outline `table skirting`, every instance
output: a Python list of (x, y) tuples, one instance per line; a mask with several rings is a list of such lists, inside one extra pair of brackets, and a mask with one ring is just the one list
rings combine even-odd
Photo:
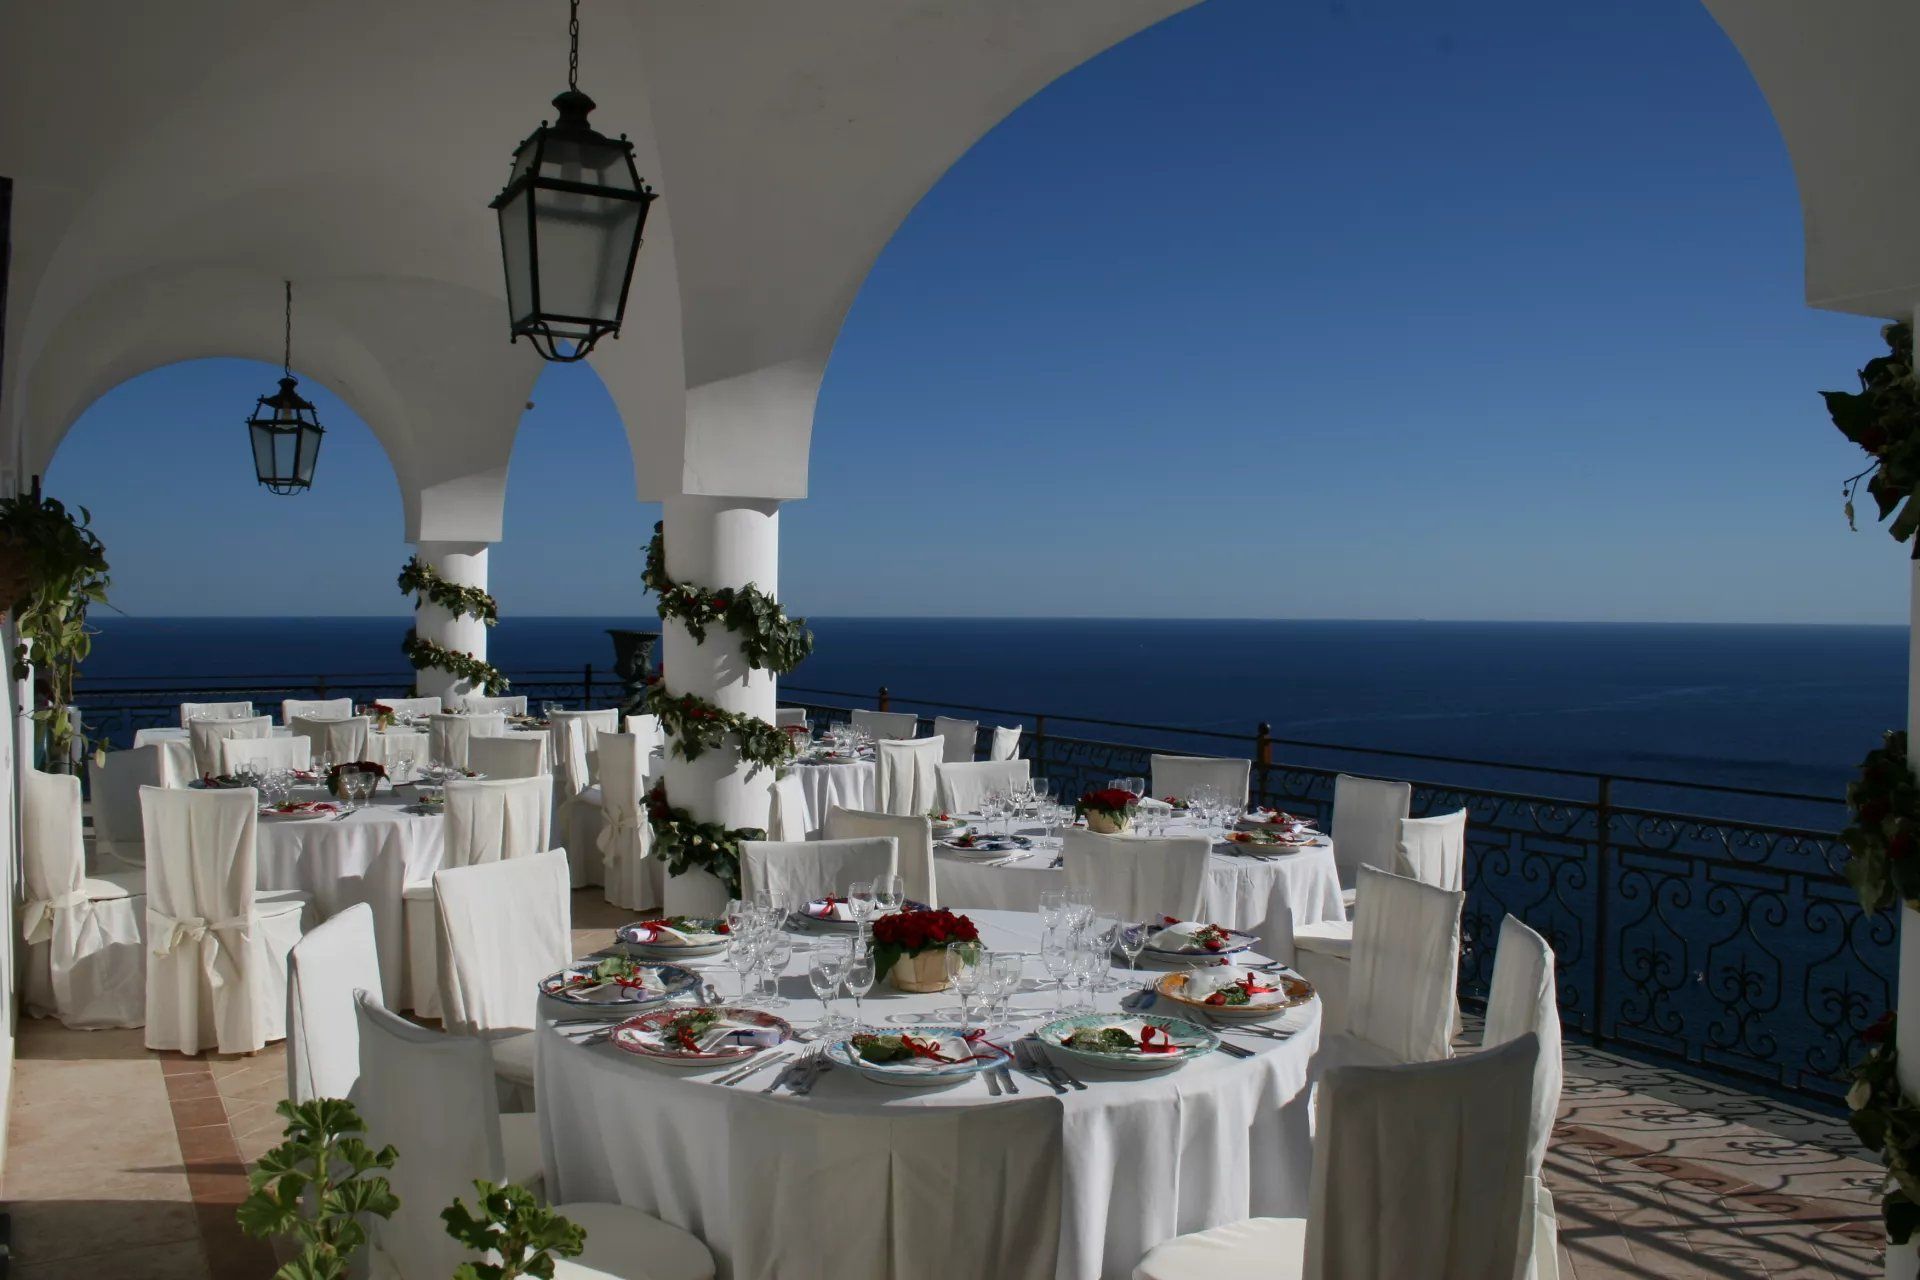
[(807, 836), (811, 837), (819, 834), (829, 809), (836, 806), (844, 809), (870, 811), (876, 809), (877, 769), (872, 760), (821, 764), (795, 763), (793, 773), (799, 778), (806, 796), (808, 810)]

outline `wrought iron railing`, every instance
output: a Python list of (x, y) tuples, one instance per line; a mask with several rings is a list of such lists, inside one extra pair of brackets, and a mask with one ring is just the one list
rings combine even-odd
[[(1251, 758), (1255, 799), (1328, 821), (1336, 776), (1345, 771), (1410, 780), (1415, 815), (1468, 809), (1467, 895), (1460, 987), (1469, 1005), (1486, 997), (1500, 921), (1510, 912), (1544, 934), (1556, 951), (1561, 1008), (1566, 1029), (1623, 1051), (1831, 1108), (1845, 1092), (1840, 1078), (1859, 1030), (1892, 1004), (1896, 930), (1889, 916), (1864, 916), (1841, 873), (1845, 853), (1835, 833), (1844, 815), (1839, 798), (1277, 738), (1263, 724), (1244, 734), (1032, 712), (787, 685), (780, 700), (831, 718), (861, 706), (956, 715), (1023, 729), (1021, 753), (1062, 792), (1075, 793), (1118, 776), (1149, 775), (1156, 750)], [(339, 677), (86, 680), (77, 698), (90, 733), (128, 742), (139, 726), (175, 723), (182, 699), (250, 698), (266, 710), (285, 697), (350, 696), (363, 702), (410, 687), (409, 674)], [(614, 705), (622, 687), (588, 668), (510, 673), (515, 692), (572, 706)]]

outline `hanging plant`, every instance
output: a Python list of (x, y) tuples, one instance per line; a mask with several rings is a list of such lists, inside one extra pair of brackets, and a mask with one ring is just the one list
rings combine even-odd
[(1884, 745), (1868, 753), (1861, 763), (1859, 775), (1846, 789), (1849, 821), (1840, 838), (1850, 854), (1845, 870), (1865, 912), (1880, 912), (1900, 902), (1920, 911), (1920, 790), (1907, 755), (1908, 735), (1903, 731), (1888, 731)]
[[(1844, 509), (1851, 528), (1854, 523), (1854, 495), (1863, 479), (1876, 504), (1880, 521), (1893, 517), (1887, 531), (1899, 542), (1909, 542), (1920, 523), (1920, 434), (1920, 383), (1916, 383), (1913, 365), (1913, 332), (1910, 324), (1896, 321), (1881, 330), (1890, 353), (1870, 360), (1859, 372), (1860, 392), (1821, 392), (1835, 426), (1874, 460), (1867, 468), (1843, 482)], [(1920, 543), (1916, 543), (1912, 556), (1920, 560)]]
[(497, 668), (471, 654), (453, 650), (418, 635), (416, 631), (410, 629), (403, 639), (402, 650), (414, 670), (434, 669), (441, 670), (484, 690), (489, 697), (503, 695), (510, 685), (507, 677)]
[(82, 506), (76, 519), (60, 501), (42, 495), (37, 477), (30, 493), (0, 499), (0, 544), (5, 550), (7, 595), (0, 607), (14, 612), (19, 639), (12, 658), (13, 679), (23, 680), (36, 669), (41, 678), (39, 704), (31, 713), (44, 738), (46, 767), (62, 770), (72, 761), (75, 732), (69, 712), (79, 665), (89, 656), (94, 632), (87, 623), (90, 606), (105, 603), (111, 580), (102, 542), (90, 527), (91, 513)]
[(727, 711), (694, 694), (672, 694), (658, 682), (647, 690), (646, 711), (658, 717), (677, 754), (688, 760), (696, 760), (709, 751), (723, 748), (728, 733), (738, 738), (740, 756), (750, 764), (748, 778), (765, 768), (780, 774), (795, 752), (792, 736), (755, 716)]
[(1851, 1111), (1848, 1123), (1865, 1147), (1879, 1156), (1888, 1174), (1882, 1193), (1882, 1216), (1889, 1240), (1894, 1245), (1906, 1245), (1920, 1226), (1920, 1108), (1903, 1091), (1898, 1080), (1894, 1013), (1889, 1012), (1861, 1033), (1869, 1052), (1853, 1069), (1847, 1101)]
[(678, 875), (693, 870), (706, 871), (725, 885), (729, 897), (740, 896), (740, 842), (766, 839), (763, 828), (727, 828), (718, 823), (698, 821), (689, 811), (669, 804), (664, 779), (647, 792), (646, 802), (653, 840), (653, 855), (659, 857), (670, 874)]
[(696, 642), (704, 643), (709, 627), (718, 622), (739, 639), (742, 655), (749, 666), (783, 675), (792, 672), (811, 652), (814, 640), (803, 619), (788, 618), (782, 607), (751, 582), (740, 588), (705, 589), (673, 580), (666, 572), (663, 525), (657, 522), (647, 553), (641, 581), (658, 597), (660, 615), (678, 620)]
[(431, 602), (457, 616), (473, 617), (491, 628), (499, 621), (496, 599), (482, 588), (451, 582), (416, 556), (411, 557), (398, 576), (398, 584), (402, 594), (416, 594), (416, 610), (421, 602)]

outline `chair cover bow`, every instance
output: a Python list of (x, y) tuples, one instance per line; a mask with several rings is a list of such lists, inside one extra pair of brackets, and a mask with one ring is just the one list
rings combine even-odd
[(55, 912), (79, 906), (89, 901), (88, 894), (77, 890), (43, 899), (28, 899), (22, 906), (23, 937), (28, 944), (35, 944), (49, 939)]
[(603, 857), (603, 866), (616, 866), (631, 858), (645, 858), (646, 850), (642, 847), (640, 825), (625, 807), (616, 806), (605, 811), (604, 824), (595, 842)]
[(150, 908), (149, 913), (152, 929), (152, 954), (162, 957), (169, 955), (178, 947), (190, 943), (202, 943), (210, 941), (219, 946), (218, 931), (226, 929), (246, 929), (252, 924), (251, 917), (239, 917), (211, 922), (202, 917), (173, 918)]

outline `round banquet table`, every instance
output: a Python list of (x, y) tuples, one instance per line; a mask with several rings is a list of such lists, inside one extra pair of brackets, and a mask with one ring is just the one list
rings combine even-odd
[(807, 835), (817, 835), (830, 808), (837, 806), (845, 809), (871, 811), (876, 808), (877, 767), (873, 760), (818, 762), (801, 759), (794, 762), (793, 773), (799, 778), (806, 797), (808, 810)]
[[(1331, 840), (1321, 836), (1311, 845), (1283, 853), (1271, 845), (1254, 848), (1222, 841), (1214, 844), (1202, 909), (1207, 920), (1263, 937), (1288, 962), (1293, 928), (1346, 918)], [(1065, 887), (1065, 872), (1054, 865), (1062, 841), (1034, 827), (1015, 827), (1033, 842), (1031, 851), (1016, 860), (984, 861), (962, 857), (936, 841), (934, 848), (936, 888), (940, 905), (958, 910), (977, 908), (1035, 910), (1045, 889)], [(1177, 818), (1167, 831), (1171, 835), (1190, 834), (1199, 829)]]
[[(384, 786), (364, 807), (341, 818), (305, 818), (259, 817), (256, 840), (256, 888), (261, 889), (299, 889), (311, 894), (318, 919), (324, 920), (357, 902), (370, 905), (388, 1006), (398, 1007), (404, 956), (402, 893), (405, 882), (430, 879), (443, 855), (444, 818), (438, 813), (411, 812), (412, 789), (393, 791)], [(306, 800), (331, 799), (321, 787), (296, 787), (295, 798)]]
[[(555, 1202), (616, 1200), (700, 1235), (714, 1252), (720, 1277), (843, 1280), (896, 1275), (914, 1280), (1126, 1277), (1148, 1249), (1170, 1237), (1251, 1216), (1304, 1215), (1311, 1164), (1308, 1064), (1320, 1036), (1320, 1006), (1316, 998), (1274, 1023), (1295, 1033), (1282, 1041), (1227, 1031), (1228, 1040), (1254, 1052), (1246, 1059), (1216, 1053), (1169, 1072), (1114, 1072), (1054, 1058), (1086, 1086), (1060, 1095), (1035, 1076), (1016, 1070), (1017, 1094), (995, 1098), (980, 1077), (943, 1090), (877, 1084), (842, 1066), (825, 1071), (806, 1098), (767, 1086), (782, 1073), (773, 1066), (731, 1088), (715, 1082), (722, 1069), (690, 1071), (645, 1061), (606, 1042), (570, 1039), (554, 1026), (544, 1000), (536, 1045), (537, 1110), (549, 1196)], [(969, 911), (989, 946), (1028, 953), (1026, 991), (1014, 997), (1013, 1014), (1028, 1031), (1051, 1016), (1054, 997), (1037, 959), (1042, 924), (1034, 913)], [(864, 1001), (869, 1023), (904, 1026), (954, 1008), (953, 993), (909, 996), (882, 983)], [(805, 979), (808, 951), (804, 940), (780, 985), (791, 1004), (778, 1011), (804, 1032), (820, 1008)], [(1131, 982), (1094, 1000), (1108, 1012), (1137, 987)], [(737, 990), (724, 967), (705, 962), (723, 991)]]

